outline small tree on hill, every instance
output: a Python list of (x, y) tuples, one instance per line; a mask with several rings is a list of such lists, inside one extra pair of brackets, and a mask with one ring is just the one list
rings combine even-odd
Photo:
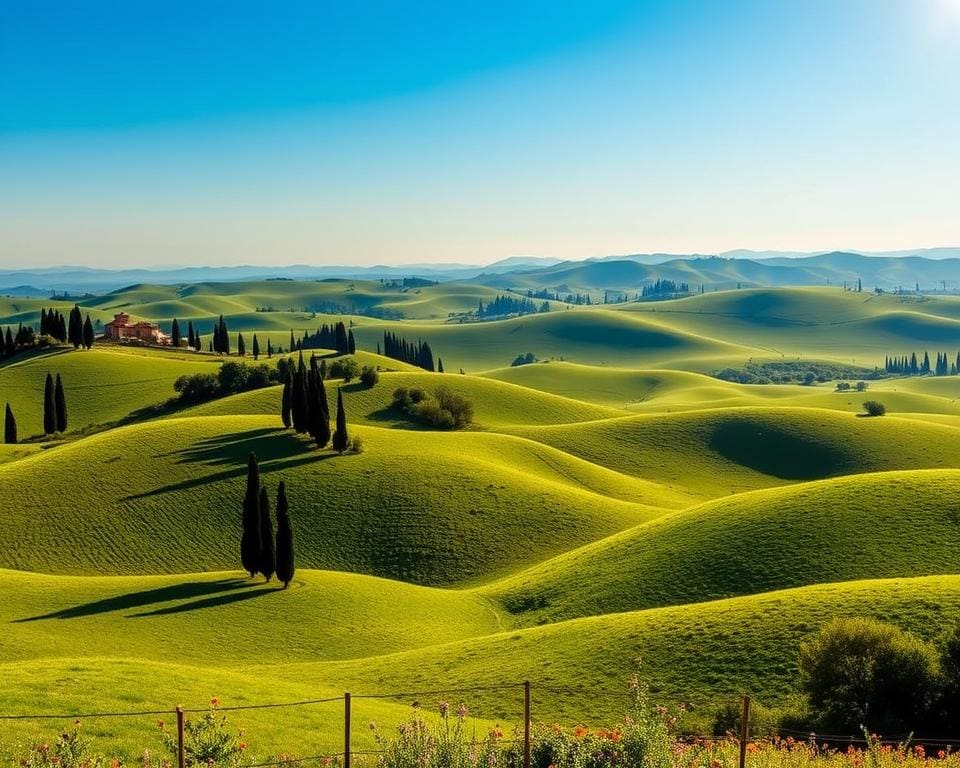
[(288, 504), (286, 495), (285, 484), (281, 481), (278, 488), (276, 513), (277, 519), (276, 544), (276, 573), (278, 580), (282, 582), (285, 589), (292, 580), (295, 573), (295, 563), (293, 539), (293, 534), (289, 517)]
[(247, 487), (243, 505), (241, 549), (241, 561), (243, 569), (248, 572), (251, 578), (258, 572), (260, 564), (261, 542), (260, 513), (260, 482), (258, 461), (256, 455), (251, 451), (248, 460)]
[(7, 444), (16, 444), (18, 441), (17, 426), (15, 418), (8, 401), (5, 410), (4, 433), (4, 442)]
[(886, 407), (881, 403), (874, 400), (869, 400), (862, 403), (867, 416), (874, 417), (882, 416), (886, 414)]
[(259, 571), (264, 577), (268, 583), (276, 570), (276, 553), (275, 549), (272, 519), (270, 513), (270, 504), (266, 487), (261, 487), (259, 500), (260, 514), (260, 540)]
[(89, 314), (87, 314), (83, 324), (82, 331), (83, 346), (87, 349), (92, 348), (95, 339), (93, 326), (90, 319)]
[(65, 394), (59, 372), (56, 377), (55, 390), (56, 420), (56, 426), (57, 432), (64, 433), (67, 428), (67, 409), (65, 399)]
[(347, 430), (347, 424), (343, 402), (342, 394), (342, 390), (338, 387), (338, 393), (336, 423), (336, 430), (332, 439), (332, 446), (338, 453), (342, 455), (349, 445), (349, 438)]
[(55, 433), (57, 424), (55, 392), (53, 378), (49, 372), (45, 379), (44, 394), (43, 425), (44, 434), (51, 435)]

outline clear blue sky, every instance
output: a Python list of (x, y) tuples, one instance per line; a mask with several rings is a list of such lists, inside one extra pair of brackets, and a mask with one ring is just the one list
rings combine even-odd
[(715, 252), (739, 247), (799, 250), (837, 248), (888, 249), (960, 244), (960, 0), (725, 0), (355, 3), (297, 2), (32, 2), (0, 0), (0, 266), (79, 264), (106, 266), (167, 264), (485, 262), (513, 255), (583, 256), (646, 251)]

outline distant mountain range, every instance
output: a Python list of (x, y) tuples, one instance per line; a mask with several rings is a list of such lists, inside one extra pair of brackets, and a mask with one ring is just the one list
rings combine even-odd
[(0, 294), (18, 296), (50, 296), (53, 292), (73, 294), (100, 293), (139, 283), (168, 284), (284, 279), (313, 280), (341, 278), (374, 280), (418, 277), (444, 282), (451, 281), (470, 282), (506, 289), (561, 292), (634, 291), (661, 278), (688, 283), (692, 290), (755, 286), (815, 285), (853, 283), (860, 279), (866, 289), (880, 288), (933, 289), (960, 290), (960, 247), (874, 253), (839, 251), (816, 253), (736, 250), (717, 255), (640, 254), (614, 255), (569, 262), (551, 257), (515, 256), (483, 266), (452, 263), (442, 264), (376, 265), (371, 267), (295, 265), (286, 266), (176, 267), (152, 269), (99, 269), (80, 267), (0, 270)]

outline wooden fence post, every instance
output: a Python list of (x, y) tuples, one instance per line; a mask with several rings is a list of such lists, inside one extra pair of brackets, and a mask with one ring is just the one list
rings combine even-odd
[(350, 768), (351, 760), (351, 694), (345, 691), (344, 698), (344, 753), (343, 768)]
[(184, 728), (184, 713), (182, 705), (178, 705), (176, 709), (177, 721), (177, 754), (178, 768), (185, 768)]
[(530, 768), (531, 764), (531, 686), (529, 681), (524, 681), (524, 768)]
[(749, 695), (744, 695), (743, 699), (740, 729), (740, 739), (739, 768), (745, 768), (746, 762), (747, 747), (749, 735), (750, 699)]

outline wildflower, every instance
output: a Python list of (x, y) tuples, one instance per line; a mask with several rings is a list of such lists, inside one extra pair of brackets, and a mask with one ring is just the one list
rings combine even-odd
[(461, 703), (458, 707), (456, 712), (456, 716), (461, 720), (465, 718), (468, 714), (468, 709), (465, 704)]
[(419, 709), (420, 707), (420, 702), (416, 700), (413, 702), (412, 703), (412, 707), (415, 709)]
[(122, 764), (119, 758), (113, 758), (110, 764), (111, 768), (121, 768)]
[(574, 728), (573, 735), (575, 739), (579, 739), (589, 734), (589, 729), (583, 726), (578, 726)]
[(212, 708), (216, 708), (219, 706), (220, 702), (219, 698), (215, 696), (210, 699), (210, 707)]
[(325, 768), (331, 764), (331, 758), (328, 756), (324, 756), (322, 759), (322, 764)]
[(156, 722), (157, 726), (161, 731), (165, 728), (165, 724), (164, 720), (160, 719), (159, 718)]
[(442, 718), (447, 718), (450, 706), (448, 701), (441, 701), (439, 704), (439, 713)]
[(246, 742), (240, 742), (238, 746), (241, 751), (247, 750), (247, 746), (248, 746)]

